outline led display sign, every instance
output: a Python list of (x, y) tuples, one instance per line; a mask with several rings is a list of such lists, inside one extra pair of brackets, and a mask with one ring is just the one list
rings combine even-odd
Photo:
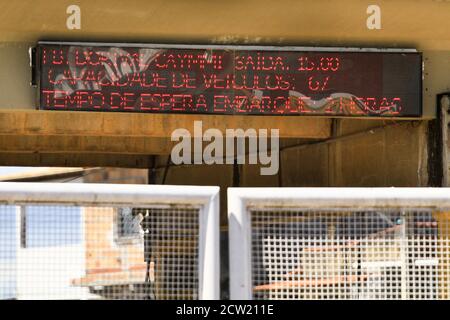
[(325, 50), (310, 51), (284, 48), (220, 47), (162, 46), (62, 43), (40, 43), (37, 50), (38, 58), (40, 108), (47, 110), (62, 110), (210, 114), (364, 116), (397, 117), (420, 117), (422, 112), (422, 58), (420, 53), (403, 51)]

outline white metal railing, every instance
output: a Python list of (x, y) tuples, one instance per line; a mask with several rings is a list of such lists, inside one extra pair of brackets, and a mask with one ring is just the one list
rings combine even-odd
[(219, 299), (219, 187), (142, 185), (35, 183), (0, 183), (0, 298), (51, 299), (78, 298), (121, 298), (168, 299), (172, 298), (195, 299)]
[(230, 278), (230, 299), (450, 299), (450, 188), (229, 188), (228, 195)]

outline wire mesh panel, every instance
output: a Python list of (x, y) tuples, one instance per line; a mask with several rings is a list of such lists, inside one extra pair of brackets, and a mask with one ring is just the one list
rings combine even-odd
[(198, 298), (198, 267), (199, 263), (198, 258), (198, 235), (199, 231), (198, 210), (192, 209), (184, 209), (172, 210), (169, 216), (165, 210), (159, 210), (147, 211), (147, 218), (144, 225), (145, 233), (149, 235), (147, 242), (147, 247), (146, 254), (150, 262), (154, 264), (155, 293), (158, 298), (171, 299), (194, 299)]
[(372, 189), (337, 190), (315, 189), (292, 189), (264, 192), (256, 188), (241, 191), (235, 188), (229, 201), (230, 235), (239, 240), (230, 243), (230, 269), (231, 297), (235, 299), (357, 299), (410, 300), (450, 299), (450, 215), (448, 191), (422, 190), (418, 193), (411, 190), (398, 190), (392, 189), (378, 190), (379, 199)]
[(448, 283), (445, 276), (449, 273), (450, 261), (447, 253), (449, 246), (448, 238), (442, 235), (450, 233), (447, 220), (439, 225), (435, 215), (429, 211), (410, 211), (406, 212), (377, 210), (369, 211), (299, 211), (251, 210), (252, 279), (254, 298), (260, 299), (435, 299), (439, 297), (439, 289), (448, 289)]
[(16, 261), (17, 259), (18, 237), (16, 219), (16, 207), (4, 205), (0, 205), (0, 245), (1, 243), (0, 252), (0, 299), (14, 299), (17, 295), (17, 289), (16, 285), (17, 273)]
[(210, 261), (201, 262), (208, 258), (204, 242), (214, 243), (215, 228), (211, 228), (215, 221), (208, 213), (209, 209), (193, 200), (189, 203), (184, 197), (180, 197), (180, 203), (166, 204), (156, 203), (130, 206), (78, 205), (36, 204), (32, 201), (13, 205), (0, 205), (0, 299), (201, 299), (207, 291), (214, 299), (217, 284), (205, 281), (204, 274), (209, 272), (215, 263), (216, 256), (209, 256)]
[[(128, 299), (198, 299), (198, 254), (199, 210), (195, 208), (153, 208), (125, 210), (129, 208), (40, 206), (17, 207), (0, 207), (1, 220), (0, 253), (2, 281), (0, 291), (5, 298), (46, 299), (85, 299), (89, 298)], [(130, 212), (130, 218), (124, 218), (126, 211)]]
[(179, 208), (121, 208), (100, 214), (99, 208), (88, 208), (89, 212), (86, 216), (86, 225), (93, 230), (87, 233), (88, 237), (86, 242), (91, 260), (87, 272), (87, 276), (78, 280), (76, 284), (89, 287), (92, 292), (102, 297), (113, 299), (198, 299), (198, 274), (199, 256), (198, 252), (199, 224), (199, 209), (193, 208), (181, 207)]

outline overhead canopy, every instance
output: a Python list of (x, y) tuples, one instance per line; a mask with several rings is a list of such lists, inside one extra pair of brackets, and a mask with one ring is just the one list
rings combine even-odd
[(150, 166), (149, 155), (169, 155), (174, 144), (169, 137), (176, 128), (185, 128), (193, 133), (194, 120), (201, 120), (204, 131), (211, 127), (224, 131), (229, 128), (279, 129), (280, 137), (291, 138), (326, 139), (330, 136), (331, 120), (324, 118), (308, 118), (288, 117), (280, 121), (279, 117), (208, 115), (161, 114), (97, 113), (88, 112), (24, 111), (0, 111), (0, 165), (45, 166), (106, 166), (147, 168)]

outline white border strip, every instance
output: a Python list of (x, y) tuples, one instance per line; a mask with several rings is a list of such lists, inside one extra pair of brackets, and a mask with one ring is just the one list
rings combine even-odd
[[(198, 269), (199, 275), (199, 298), (202, 300), (220, 300), (220, 204), (219, 187), (214, 187), (214, 191), (212, 191), (208, 200), (200, 211), (199, 222), (200, 227), (199, 238), (199, 260), (200, 264)], [(185, 191), (189, 192), (189, 189)]]
[(229, 247), (229, 269), (230, 291), (230, 299), (235, 300), (251, 300), (253, 296), (252, 289), (251, 251), (251, 227), (250, 216), (247, 211), (245, 203), (239, 195), (239, 190), (249, 190), (244, 188), (228, 188), (227, 192), (228, 196), (228, 207)]
[(32, 183), (10, 182), (0, 182), (0, 204), (24, 204), (29, 203), (42, 204), (91, 205), (97, 206), (106, 205), (112, 206), (133, 205), (137, 203), (141, 205), (168, 204), (178, 203), (185, 204), (204, 204), (212, 197), (219, 192), (219, 187), (159, 185), (106, 184), (56, 183)]
[(259, 207), (268, 206), (296, 207), (305, 208), (322, 208), (326, 207), (335, 208), (368, 208), (372, 207), (393, 208), (409, 207), (422, 208), (450, 208), (450, 188), (229, 188), (228, 193), (230, 198), (237, 198), (245, 202), (246, 206), (251, 206), (255, 205)]

